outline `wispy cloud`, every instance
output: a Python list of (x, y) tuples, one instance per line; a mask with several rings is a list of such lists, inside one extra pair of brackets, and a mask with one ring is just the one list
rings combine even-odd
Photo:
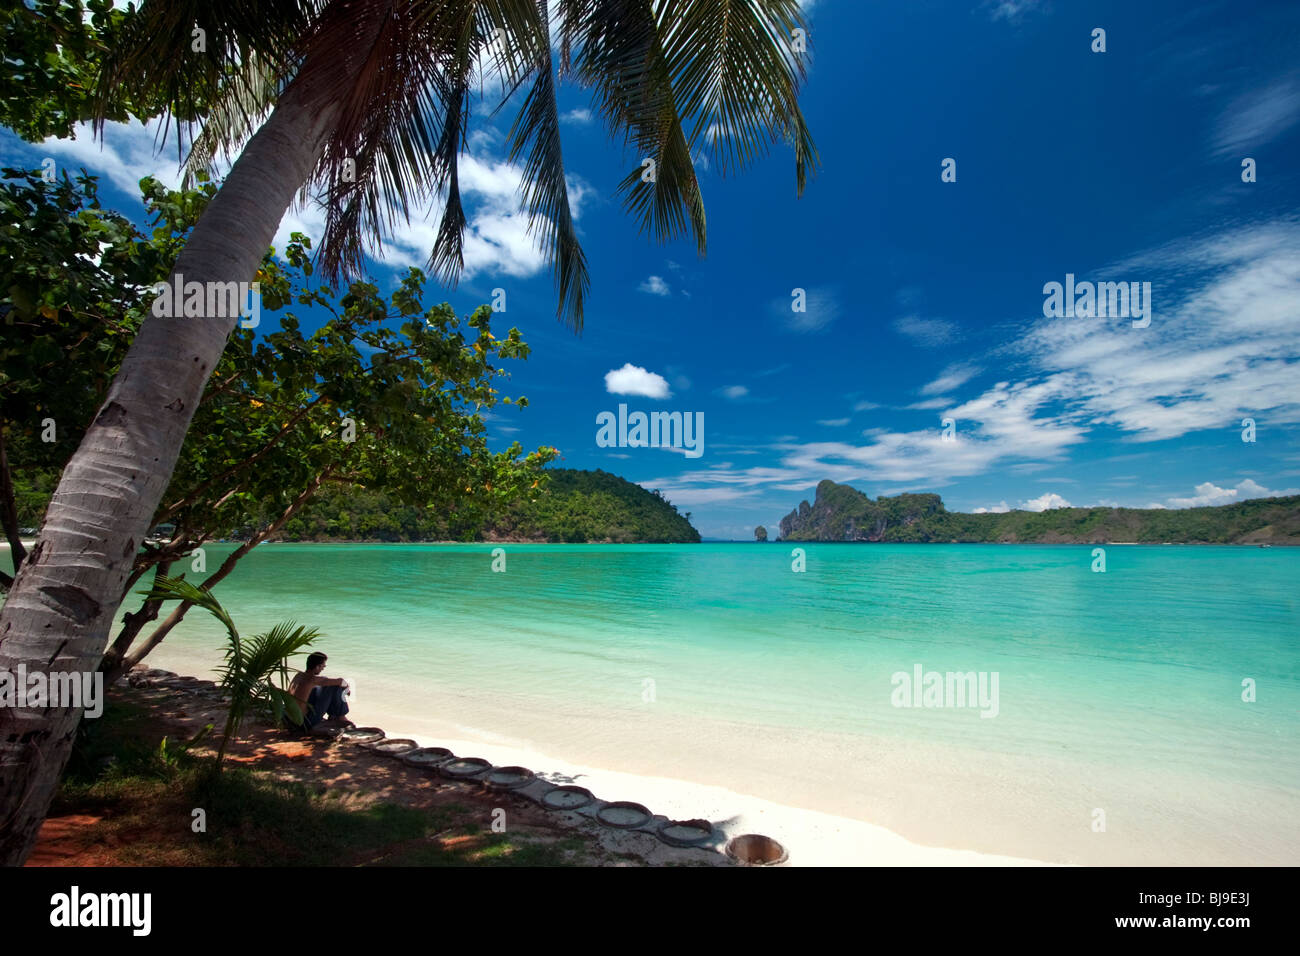
[(994, 21), (1003, 20), (1011, 22), (1017, 22), (1028, 14), (1045, 8), (1045, 4), (1040, 0), (986, 0), (984, 7), (990, 11), (990, 16)]
[(936, 410), (951, 407), (954, 403), (953, 399), (946, 397), (938, 397), (913, 403), (906, 406), (908, 410)]
[(803, 289), (803, 296), (793, 295), (775, 300), (770, 307), (774, 315), (781, 319), (787, 329), (803, 333), (824, 331), (830, 327), (841, 312), (841, 306), (837, 290), (829, 287)]
[(1300, 77), (1290, 76), (1273, 83), (1268, 87), (1243, 94), (1228, 104), (1219, 117), (1213, 137), (1213, 151), (1216, 156), (1247, 155), (1247, 151), (1263, 146), (1275, 139), (1300, 120)]
[(1300, 339), (1295, 334), (1296, 302), (1300, 292), (1300, 220), (1282, 220), (1237, 228), (1212, 236), (1175, 243), (1132, 258), (1124, 265), (1143, 270), (1155, 279), (1153, 317), (1149, 328), (1134, 330), (1128, 320), (1081, 319), (1043, 320), (1026, 330), (1020, 342), (1033, 364), (1049, 374), (1040, 384), (1092, 425), (1113, 425), (1137, 441), (1158, 441), (1200, 430), (1236, 427), (1242, 418), (1266, 415), (1271, 425), (1300, 422), (1300, 379), (1294, 364), (1300, 357)]
[(960, 338), (959, 327), (954, 323), (943, 319), (925, 318), (915, 315), (908, 315), (895, 320), (893, 324), (895, 331), (922, 347), (935, 348), (951, 344)]
[(959, 388), (983, 371), (975, 366), (968, 364), (955, 364), (947, 367), (938, 377), (921, 388), (919, 392), (923, 395), (939, 395), (949, 393)]

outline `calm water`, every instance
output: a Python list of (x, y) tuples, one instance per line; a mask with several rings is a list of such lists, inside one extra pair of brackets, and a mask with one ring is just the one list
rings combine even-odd
[[(506, 572), (492, 572), (491, 546), (350, 546), (277, 544), (257, 549), (218, 590), (243, 632), (251, 633), (288, 617), (322, 628), (334, 672), (366, 675), (446, 692), (455, 688), (615, 712), (653, 705), (657, 712), (815, 731), (911, 738), (1023, 754), (1072, 752), (1108, 761), (1217, 771), (1290, 786), (1300, 783), (1300, 549), (1109, 546), (1106, 573), (1093, 573), (1091, 548), (1060, 546), (806, 546), (806, 572), (793, 572), (790, 548), (781, 545), (619, 546), (506, 546)], [(976, 710), (895, 708), (891, 675), (925, 670), (998, 672), (998, 714), (981, 719)], [(212, 649), (221, 643), (217, 622), (194, 610), (167, 643)], [(1242, 702), (1243, 679), (1256, 681), (1256, 702)]]
[[(701, 782), (887, 826), (915, 842), (1069, 863), (1300, 863), (1300, 549), (1107, 546), (1107, 573), (1094, 573), (1091, 546), (806, 545), (806, 572), (793, 572), (790, 546), (746, 544), (666, 546), (507, 545), (505, 573), (492, 572), (492, 545), (269, 545), (248, 556), (217, 591), (245, 635), (290, 618), (322, 629), (331, 672), (356, 683), (355, 720), (378, 720), (392, 732), (513, 745), (590, 766)], [(997, 673), (997, 717), (983, 718), (977, 708), (894, 707), (894, 674), (922, 671)], [(224, 633), (210, 616), (194, 609), (149, 662), (196, 674), (219, 660)], [(206, 562), (214, 570), (229, 547), (211, 547)], [(1108, 815), (1104, 834), (1090, 824), (1099, 809)], [(1254, 682), (1256, 701), (1243, 702), (1243, 681)]]

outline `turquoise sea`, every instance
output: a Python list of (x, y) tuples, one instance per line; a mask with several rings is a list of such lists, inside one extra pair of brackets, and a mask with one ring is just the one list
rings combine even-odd
[[(807, 570), (793, 571), (792, 546), (774, 543), (679, 546), (503, 545), (504, 572), (493, 572), (493, 545), (268, 545), (249, 555), (217, 592), (245, 634), (289, 618), (322, 628), (331, 670), (357, 683), (356, 717), (364, 722), (367, 709), (515, 742), (597, 766), (692, 779), (891, 826), (914, 840), (1066, 862), (1300, 862), (1300, 549), (1107, 545), (1105, 573), (1095, 572), (1092, 546), (803, 545)], [(996, 716), (981, 717), (979, 707), (896, 707), (894, 674), (911, 674), (928, 671), (997, 674)], [(150, 662), (217, 659), (222, 634), (216, 622), (195, 609)], [(228, 547), (211, 547), (206, 562), (215, 569)]]

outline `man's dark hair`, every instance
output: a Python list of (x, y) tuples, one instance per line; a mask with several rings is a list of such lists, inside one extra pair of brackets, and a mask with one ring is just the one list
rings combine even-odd
[(315, 652), (308, 656), (306, 663), (307, 670), (309, 670), (326, 661), (328, 656), (323, 653)]

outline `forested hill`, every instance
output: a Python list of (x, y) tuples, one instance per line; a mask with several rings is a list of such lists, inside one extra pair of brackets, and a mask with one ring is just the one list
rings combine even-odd
[(689, 513), (683, 515), (663, 497), (617, 476), (600, 470), (547, 469), (550, 478), (535, 500), (512, 503), (506, 512), (484, 526), (465, 526), (453, 515), (436, 515), (391, 501), (385, 494), (354, 489), (323, 491), (301, 513), (286, 524), (279, 537), (284, 540), (369, 540), (392, 541), (444, 540), (645, 543), (699, 543), (700, 537), (689, 521)]
[(661, 543), (698, 543), (701, 537), (690, 522), (690, 512), (682, 514), (657, 491), (649, 491), (619, 476), (599, 470), (547, 469), (551, 477), (545, 492), (534, 501), (517, 503), (483, 535), (486, 539), (564, 542)]
[(804, 501), (780, 522), (780, 538), (787, 541), (824, 541), (970, 543), (978, 542), (1061, 543), (1140, 543), (1300, 544), (1300, 496), (1249, 500), (1227, 505), (1184, 509), (1064, 508), (1045, 511), (971, 514), (946, 511), (938, 494), (908, 494), (872, 499), (852, 487), (825, 480), (818, 484), (814, 503)]

